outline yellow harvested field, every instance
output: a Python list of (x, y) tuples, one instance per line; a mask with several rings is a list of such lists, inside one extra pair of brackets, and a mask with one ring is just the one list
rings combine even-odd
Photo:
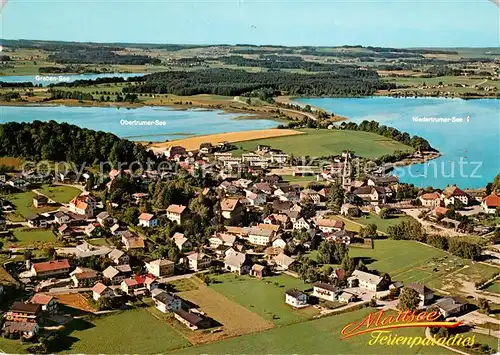
[(160, 151), (172, 146), (182, 146), (187, 150), (198, 150), (201, 143), (210, 143), (214, 144), (225, 141), (230, 143), (253, 140), (302, 134), (304, 132), (288, 129), (267, 129), (265, 130), (256, 130), (224, 133), (209, 135), (197, 136), (181, 139), (169, 141), (170, 142), (155, 143), (151, 145), (151, 150), (160, 152)]
[(222, 331), (218, 332), (202, 332), (198, 331), (194, 332), (190, 331), (187, 336), (190, 342), (194, 344), (208, 343), (226, 338), (238, 336), (249, 333), (259, 332), (267, 329), (274, 328), (274, 324), (242, 306), (233, 302), (218, 292), (204, 285), (200, 285), (198, 289), (178, 293), (181, 298), (194, 304), (209, 317), (213, 318), (219, 324)]

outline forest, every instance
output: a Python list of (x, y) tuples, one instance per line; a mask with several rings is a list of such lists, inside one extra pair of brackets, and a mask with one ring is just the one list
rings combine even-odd
[(107, 161), (115, 166), (118, 162), (127, 163), (138, 161), (144, 164), (150, 159), (154, 161), (155, 157), (142, 146), (130, 141), (121, 139), (113, 134), (100, 131), (94, 131), (65, 123), (34, 121), (30, 123), (24, 123), (11, 122), (0, 125), (0, 156), (21, 157), (37, 161), (43, 160), (72, 162), (78, 164), (86, 163), (91, 164)]
[(48, 60), (61, 64), (111, 64), (134, 65), (142, 65), (149, 64), (156, 65), (162, 63), (159, 59), (141, 55), (120, 55), (108, 49), (97, 49), (90, 48), (82, 50), (58, 51), (48, 56)]
[(374, 94), (377, 89), (390, 89), (395, 88), (395, 84), (382, 82), (375, 71), (346, 67), (340, 67), (334, 72), (328, 72), (316, 74), (300, 74), (278, 71), (250, 73), (243, 70), (219, 69), (212, 69), (192, 72), (178, 71), (164, 72), (147, 75), (144, 83), (123, 88), (123, 93), (145, 93), (164, 94), (169, 93), (183, 96), (201, 94), (212, 94), (230, 96), (242, 95), (249, 92), (261, 89), (270, 89), (289, 95), (320, 96), (324, 95), (333, 96), (362, 96)]

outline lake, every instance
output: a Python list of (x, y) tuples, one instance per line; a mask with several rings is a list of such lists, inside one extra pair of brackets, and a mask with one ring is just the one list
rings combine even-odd
[[(391, 126), (412, 135), (418, 135), (428, 140), (432, 146), (442, 152), (442, 157), (423, 164), (418, 164), (407, 167), (395, 169), (395, 174), (399, 176), (401, 181), (423, 187), (430, 186), (442, 188), (450, 184), (456, 184), (461, 187), (476, 188), (483, 187), (500, 172), (500, 99), (469, 100), (438, 98), (408, 98), (370, 97), (368, 98), (308, 98), (296, 99), (298, 103), (313, 105), (349, 118), (359, 123), (364, 120), (375, 120), (384, 125)], [(423, 120), (422, 118), (448, 118), (450, 122), (431, 122)], [(414, 121), (414, 117), (422, 119)]]
[[(212, 111), (200, 109), (184, 110), (177, 110), (161, 107), (144, 107), (131, 109), (111, 107), (78, 107), (56, 106), (0, 106), (0, 123), (13, 122), (30, 122), (35, 120), (44, 121), (53, 120), (57, 122), (65, 122), (85, 128), (104, 131), (113, 133), (120, 137), (138, 141), (162, 141), (182, 138), (186, 136), (209, 134), (259, 129), (274, 128), (278, 125), (277, 121), (261, 119), (234, 119), (242, 114), (228, 114), (218, 110)], [(150, 125), (145, 125), (146, 121)]]
[(0, 76), (0, 82), (12, 83), (25, 82), (30, 82), (35, 85), (43, 84), (41, 85), (44, 86), (51, 84), (65, 82), (72, 82), (78, 80), (94, 80), (98, 78), (113, 77), (120, 77), (125, 78), (142, 76), (147, 74), (141, 73), (114, 73), (92, 74), (62, 74), (49, 74), (51, 75), (44, 74), (34, 75), (12, 76)]

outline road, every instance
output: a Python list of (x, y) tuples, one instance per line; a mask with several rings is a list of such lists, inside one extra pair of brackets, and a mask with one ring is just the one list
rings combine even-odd
[(424, 228), (428, 232), (430, 233), (444, 235), (452, 237), (459, 236), (468, 236), (468, 234), (458, 232), (452, 229), (448, 229), (435, 224), (425, 220), (418, 218), (419, 214), (421, 213), (421, 209), (404, 209), (403, 212), (417, 220)]

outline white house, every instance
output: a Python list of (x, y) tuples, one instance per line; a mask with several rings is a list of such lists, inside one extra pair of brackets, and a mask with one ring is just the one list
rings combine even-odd
[(285, 302), (295, 308), (300, 308), (307, 307), (308, 305), (308, 295), (296, 289), (290, 289), (285, 292)]
[(441, 201), (441, 197), (439, 192), (435, 192), (431, 193), (426, 193), (422, 195), (418, 198), (424, 207), (435, 208), (439, 206)]
[(495, 194), (491, 194), (483, 199), (481, 205), (485, 213), (490, 214), (495, 214), (498, 207), (499, 209), (500, 205), (500, 195)]
[(446, 188), (445, 188), (441, 194), (441, 198), (446, 206), (450, 205), (454, 205), (457, 200), (461, 202), (464, 205), (468, 205), (470, 201), (469, 195), (467, 194), (456, 186), (450, 186)]
[(158, 221), (156, 217), (152, 214), (146, 213), (141, 213), (141, 215), (139, 217), (138, 227), (139, 226), (152, 228), (157, 226), (158, 225)]
[(390, 284), (390, 279), (358, 270), (355, 270), (349, 278), (347, 279), (348, 283), (348, 287), (357, 287), (364, 288), (371, 291), (379, 291), (386, 290)]
[(327, 233), (331, 233), (342, 230), (344, 227), (344, 222), (342, 221), (331, 219), (321, 218), (316, 220), (316, 225), (322, 232)]
[(248, 231), (248, 239), (249, 243), (256, 245), (266, 246), (266, 245), (270, 244), (275, 234), (273, 230), (265, 228), (253, 227), (251, 227)]
[(335, 286), (331, 284), (321, 282), (317, 282), (313, 284), (313, 296), (322, 299), (329, 301), (335, 301), (337, 298), (337, 294), (339, 290), (338, 287)]
[(166, 215), (169, 220), (178, 223), (176, 224), (180, 224), (182, 223), (183, 215), (184, 214), (186, 210), (186, 206), (185, 206), (173, 204), (168, 207), (166, 211)]
[(423, 284), (417, 283), (411, 283), (409, 284), (404, 287), (410, 288), (414, 290), (419, 294), (420, 300), (419, 306), (422, 307), (431, 303), (434, 298), (434, 294), (432, 290), (427, 287)]
[(152, 291), (152, 298), (155, 303), (157, 309), (164, 313), (174, 312), (180, 309), (182, 305), (182, 300), (178, 297), (167, 292), (163, 290), (157, 288)]
[(187, 256), (188, 265), (190, 270), (197, 271), (207, 269), (211, 264), (211, 258), (207, 255), (203, 253), (192, 253)]
[(302, 217), (301, 218), (296, 220), (293, 224), (293, 229), (296, 230), (300, 230), (305, 229), (307, 230), (311, 228), (311, 224), (308, 222)]
[(92, 289), (93, 299), (96, 301), (100, 299), (102, 297), (114, 297), (114, 291), (109, 287), (105, 285), (100, 282), (97, 282)]

